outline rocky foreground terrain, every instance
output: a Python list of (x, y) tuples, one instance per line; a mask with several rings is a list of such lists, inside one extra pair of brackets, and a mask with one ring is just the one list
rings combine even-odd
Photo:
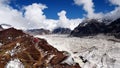
[(39, 38), (34, 37), (29, 35), (30, 34), (25, 34), (23, 31), (14, 29), (15, 28), (10, 28), (8, 29), (7, 29), (0, 31), (0, 68), (80, 68), (80, 66), (76, 63), (69, 65), (71, 64), (64, 63), (64, 60), (68, 58), (69, 56), (67, 52), (63, 51), (59, 51), (55, 48), (53, 47), (49, 44), (48, 44), (46, 40)]

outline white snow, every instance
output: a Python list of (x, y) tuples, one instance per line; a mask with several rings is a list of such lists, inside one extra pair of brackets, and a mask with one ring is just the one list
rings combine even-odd
[[(79, 63), (79, 65), (83, 68), (119, 68), (120, 66), (120, 42), (118, 42), (107, 40), (109, 39), (113, 39), (113, 37), (100, 35), (93, 37), (86, 37), (82, 38), (72, 37), (67, 37), (67, 35), (39, 35), (34, 37), (38, 37), (43, 38), (47, 40), (49, 44), (53, 45), (54, 47), (61, 51), (65, 51), (69, 52), (71, 56), (64, 62), (66, 62), (70, 64), (72, 64), (74, 62)], [(79, 57), (82, 56), (84, 60), (88, 60), (87, 61), (86, 63), (82, 62), (83, 60)], [(72, 59), (73, 57), (73, 61)], [(75, 52), (77, 53), (74, 53)]]
[(9, 61), (6, 66), (5, 68), (24, 68), (24, 64), (23, 66), (22, 61), (21, 63), (19, 59), (14, 59), (10, 61)]
[(16, 43), (16, 46), (11, 50), (6, 51), (6, 53), (8, 53), (12, 56), (17, 53), (20, 52), (20, 47), (18, 50), (17, 47), (20, 46), (20, 43)]

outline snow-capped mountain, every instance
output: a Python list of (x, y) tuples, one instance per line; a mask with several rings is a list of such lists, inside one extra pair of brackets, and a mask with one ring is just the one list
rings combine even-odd
[(72, 36), (83, 37), (84, 36), (88, 36), (100, 34), (102, 33), (103, 34), (112, 35), (116, 37), (117, 38), (119, 38), (120, 28), (120, 18), (114, 21), (109, 22), (111, 21), (110, 20), (108, 21), (109, 20), (104, 20), (100, 21), (96, 19), (85, 20), (76, 27), (71, 33)]

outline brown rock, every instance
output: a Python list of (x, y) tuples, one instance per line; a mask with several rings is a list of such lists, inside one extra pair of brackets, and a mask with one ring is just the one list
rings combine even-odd
[[(13, 28), (9, 28), (11, 29), (4, 30), (0, 32), (0, 43), (4, 44), (0, 47), (0, 64), (1, 68), (4, 68), (11, 59), (16, 59), (16, 58), (20, 60), (23, 64), (25, 68), (47, 68), (45, 67), (52, 68), (50, 67), (55, 68), (80, 68), (77, 64), (75, 65), (62, 64), (61, 62), (65, 60), (67, 57), (64, 53), (64, 52), (59, 51), (55, 48), (48, 44), (46, 40), (38, 38), (37, 37), (37, 41), (34, 40), (36, 39), (32, 36), (26, 34), (20, 30), (17, 30)], [(10, 39), (8, 38), (9, 36), (10, 38)]]

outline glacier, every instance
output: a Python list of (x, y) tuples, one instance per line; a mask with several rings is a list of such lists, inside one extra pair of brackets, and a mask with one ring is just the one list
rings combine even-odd
[(46, 39), (49, 44), (61, 51), (65, 51), (69, 53), (70, 55), (70, 57), (64, 61), (65, 63), (72, 64), (77, 63), (83, 68), (119, 68), (120, 66), (120, 44), (119, 39), (115, 39), (114, 37), (110, 36), (105, 36), (101, 34), (101, 35), (94, 36), (90, 36), (81, 38), (75, 37), (68, 37), (68, 35), (60, 35), (56, 34), (53, 34), (49, 35), (36, 35), (35, 37), (43, 38)]

